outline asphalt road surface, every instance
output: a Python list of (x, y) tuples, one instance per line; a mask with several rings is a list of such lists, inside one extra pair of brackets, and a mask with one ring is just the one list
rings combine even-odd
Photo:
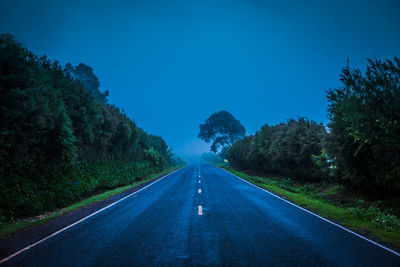
[(103, 211), (6, 261), (4, 266), (183, 266), (235, 266), (239, 265), (264, 266), (400, 266), (400, 257), (378, 246), (321, 219), (261, 190), (214, 166), (205, 164), (191, 164)]

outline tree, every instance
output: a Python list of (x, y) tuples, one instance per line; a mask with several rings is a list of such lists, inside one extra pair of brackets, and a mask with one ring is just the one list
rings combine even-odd
[(103, 103), (107, 103), (107, 97), (109, 93), (108, 90), (103, 93), (101, 93), (99, 89), (100, 87), (100, 83), (97, 77), (93, 72), (93, 69), (85, 64), (81, 63), (78, 65), (74, 67), (70, 64), (72, 63), (67, 63), (65, 67), (65, 69), (66, 73), (70, 74), (72, 78), (73, 78), (81, 82), (86, 90), (90, 92), (90, 93), (98, 102)]
[(330, 89), (327, 96), (329, 105), (330, 133), (327, 142), (329, 155), (333, 158), (339, 175), (344, 183), (356, 189), (377, 195), (397, 194), (400, 189), (400, 67), (400, 59), (395, 57), (393, 61), (389, 60), (383, 61), (375, 59), (368, 59), (369, 64), (364, 76), (359, 69), (344, 68), (341, 75), (342, 87), (337, 89)]
[[(80, 63), (75, 69), (70, 63), (64, 68), (56, 62), (49, 61), (46, 56), (38, 57), (15, 40), (12, 35), (0, 34), (0, 222), (3, 218), (31, 215), (53, 207), (57, 207), (78, 199), (84, 193), (78, 187), (71, 192), (68, 186), (69, 179), (80, 178), (76, 174), (89, 166), (98, 174), (111, 167), (114, 173), (114, 164), (132, 166), (141, 161), (145, 163), (146, 168), (161, 168), (173, 163), (172, 154), (164, 140), (160, 137), (149, 135), (117, 107), (113, 105), (105, 104), (106, 99), (98, 90), (100, 83), (90, 67)], [(106, 187), (121, 185), (118, 179), (109, 185), (103, 178), (110, 175), (98, 175), (102, 182), (95, 182), (97, 178), (91, 178), (91, 173), (86, 181), (91, 181), (86, 193)], [(101, 94), (103, 98), (95, 100), (95, 92)], [(131, 181), (121, 177), (124, 184)], [(100, 163), (105, 167), (97, 168)]]
[(245, 127), (239, 122), (241, 121), (236, 120), (232, 114), (226, 111), (220, 111), (220, 112), (212, 114), (206, 121), (204, 124), (200, 124), (200, 131), (198, 137), (208, 143), (212, 142), (211, 151), (215, 153), (220, 152), (221, 155), (224, 156), (227, 149), (229, 147), (236, 141), (244, 137), (246, 132)]

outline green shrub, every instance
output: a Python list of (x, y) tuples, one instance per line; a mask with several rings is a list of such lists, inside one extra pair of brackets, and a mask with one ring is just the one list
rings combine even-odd
[(400, 93), (400, 58), (383, 61), (376, 59), (368, 59), (368, 66), (364, 75), (359, 69), (352, 69), (348, 66), (343, 69), (341, 76), (342, 87), (328, 90), (329, 114), (330, 120), (329, 124), (330, 132), (327, 142), (328, 152), (334, 160), (338, 175), (343, 183), (352, 189), (379, 196), (398, 195), (400, 188)]
[(375, 219), (375, 223), (380, 226), (384, 228), (385, 231), (389, 232), (393, 231), (393, 228), (396, 227), (400, 227), (400, 219), (395, 216), (388, 213), (383, 212), (379, 212), (381, 213), (378, 213)]
[(349, 212), (356, 216), (358, 218), (364, 220), (368, 220), (374, 223), (379, 227), (384, 229), (385, 231), (389, 232), (393, 230), (393, 228), (400, 228), (400, 219), (386, 211), (381, 208), (381, 202), (374, 202), (369, 205), (362, 199), (358, 199), (355, 206), (348, 208)]
[(0, 216), (8, 220), (13, 217), (16, 218), (26, 216), (34, 215), (42, 212), (64, 207), (91, 195), (95, 193), (121, 186), (130, 184), (137, 180), (149, 175), (161, 171), (160, 167), (155, 165), (148, 161), (134, 162), (115, 162), (116, 161), (96, 164), (80, 164), (60, 175), (57, 180), (54, 180), (49, 183), (44, 179), (40, 183), (31, 181), (27, 179), (22, 179), (14, 184), (9, 184), (0, 188), (0, 193), (8, 196), (1, 199)]

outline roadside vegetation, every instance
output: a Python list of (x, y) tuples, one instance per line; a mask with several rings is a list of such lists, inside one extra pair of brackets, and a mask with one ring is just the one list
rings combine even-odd
[(89, 205), (98, 202), (102, 201), (112, 196), (122, 193), (127, 190), (165, 175), (179, 168), (184, 166), (184, 163), (180, 163), (183, 164), (177, 166), (168, 168), (160, 172), (155, 173), (151, 174), (147, 174), (144, 178), (137, 178), (133, 183), (110, 190), (104, 192), (99, 194), (95, 194), (89, 197), (84, 199), (64, 208), (59, 209), (32, 217), (26, 218), (12, 219), (12, 220), (0, 222), (0, 239), (5, 237), (8, 235), (17, 233), (19, 231), (29, 227), (43, 224), (54, 218), (63, 214)]
[(233, 143), (227, 151), (225, 157), (229, 161), (230, 167), (244, 172), (234, 172), (240, 176), (260, 186), (271, 190), (299, 204), (352, 228), (368, 232), (384, 241), (393, 243), (400, 247), (400, 94), (400, 59), (392, 60), (368, 59), (369, 64), (364, 75), (359, 69), (344, 68), (341, 75), (342, 87), (327, 90), (329, 122), (327, 126), (304, 118), (290, 119), (277, 125), (265, 125), (253, 135), (247, 136)]
[(392, 60), (382, 61), (377, 59), (369, 60), (369, 64), (364, 75), (357, 69), (344, 68), (341, 75), (342, 87), (327, 90), (329, 122), (327, 126), (304, 118), (290, 119), (277, 125), (265, 125), (253, 135), (247, 136), (237, 141), (227, 150), (226, 157), (233, 167), (249, 170), (264, 175), (277, 175), (285, 177), (289, 177), (295, 181), (308, 182), (330, 182), (334, 181), (342, 185), (352, 192), (356, 192), (366, 196), (378, 199), (398, 196), (400, 191), (400, 58)]
[(39, 58), (15, 40), (11, 35), (3, 34), (0, 38), (0, 208), (0, 223), (11, 222), (21, 217), (32, 216), (64, 207), (97, 193), (127, 185), (181, 163), (174, 159), (168, 146), (162, 138), (147, 133), (136, 125), (124, 112), (114, 105), (107, 104), (108, 91), (103, 93), (99, 91), (100, 84), (92, 69), (85, 64), (61, 66), (57, 61), (51, 61), (44, 56)]
[(253, 135), (248, 136), (235, 142), (227, 151), (226, 157), (235, 168), (246, 169), (263, 174), (269, 174), (289, 177), (295, 181), (312, 182), (328, 182), (335, 181), (344, 186), (351, 191), (379, 199), (398, 196), (400, 191), (400, 58), (392, 60), (382, 61), (377, 59), (369, 60), (369, 64), (364, 75), (357, 69), (344, 68), (340, 77), (343, 85), (339, 88), (327, 90), (329, 123), (326, 127), (320, 123), (311, 121), (306, 118), (291, 119), (277, 125), (265, 125)]

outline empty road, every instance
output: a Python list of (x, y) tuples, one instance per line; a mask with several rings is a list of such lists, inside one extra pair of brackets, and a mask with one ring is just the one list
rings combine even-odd
[(16, 256), (5, 262), (4, 266), (152, 266), (194, 266), (198, 265), (223, 266), (251, 265), (256, 266), (400, 266), (400, 257), (382, 248), (377, 246), (257, 188), (214, 166), (205, 164), (191, 164), (105, 210)]

